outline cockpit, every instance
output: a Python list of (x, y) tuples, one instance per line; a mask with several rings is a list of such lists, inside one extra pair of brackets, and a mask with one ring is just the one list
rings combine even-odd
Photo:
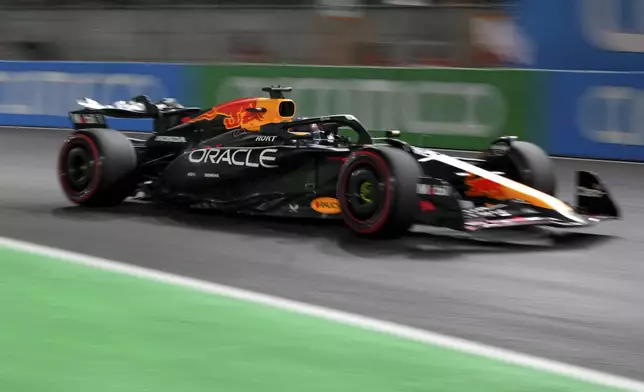
[(339, 144), (345, 144), (350, 142), (350, 138), (340, 134), (341, 126), (340, 124), (331, 122), (321, 122), (323, 121), (301, 124), (297, 124), (298, 121), (307, 121), (306, 117), (301, 118), (294, 118), (293, 121), (297, 123), (290, 126), (285, 129), (287, 133), (295, 139), (301, 142), (303, 141), (307, 143), (337, 146)]

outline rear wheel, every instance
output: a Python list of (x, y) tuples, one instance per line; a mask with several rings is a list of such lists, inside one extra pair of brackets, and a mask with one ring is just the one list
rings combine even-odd
[(111, 206), (119, 204), (134, 191), (136, 184), (136, 178), (135, 174), (137, 163), (136, 152), (126, 136), (117, 131), (106, 129), (89, 129), (75, 132), (66, 140), (60, 151), (58, 165), (59, 180), (66, 196), (72, 201), (80, 205), (95, 206)]
[(338, 198), (345, 223), (355, 232), (359, 234), (387, 238), (401, 237), (413, 224), (418, 207), (416, 192), (417, 181), (421, 173), (419, 165), (413, 157), (404, 151), (390, 147), (364, 149), (354, 153), (341, 169), (338, 181)]

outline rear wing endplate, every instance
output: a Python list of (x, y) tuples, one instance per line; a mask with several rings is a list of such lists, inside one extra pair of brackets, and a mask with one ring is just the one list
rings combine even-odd
[(69, 113), (70, 120), (72, 121), (73, 127), (75, 129), (100, 128), (106, 128), (107, 126), (104, 114), (98, 113), (94, 113), (88, 112), (84, 110), (79, 110), (77, 111), (73, 111)]

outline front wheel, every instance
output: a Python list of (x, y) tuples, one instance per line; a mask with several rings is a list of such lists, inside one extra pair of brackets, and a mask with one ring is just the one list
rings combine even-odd
[(420, 166), (411, 155), (401, 150), (391, 147), (364, 148), (354, 153), (343, 166), (338, 179), (337, 194), (344, 220), (350, 229), (359, 234), (384, 238), (394, 238), (402, 236), (413, 224), (418, 208), (416, 189), (418, 179), (421, 174)]
[(491, 146), (485, 154), (485, 161), (484, 168), (488, 170), (504, 172), (506, 177), (531, 187), (547, 194), (554, 196), (556, 191), (556, 178), (554, 166), (551, 158), (537, 145), (529, 142), (521, 141), (513, 141), (499, 140)]

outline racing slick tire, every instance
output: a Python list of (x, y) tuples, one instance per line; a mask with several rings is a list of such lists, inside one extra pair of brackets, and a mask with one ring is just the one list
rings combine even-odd
[(398, 238), (405, 234), (414, 222), (418, 208), (418, 201), (416, 193), (417, 182), (422, 170), (414, 157), (408, 153), (393, 147), (370, 147), (359, 150), (351, 155), (342, 167), (338, 178), (337, 193), (341, 211), (344, 221), (351, 230), (360, 235), (382, 238)]
[(58, 163), (58, 177), (64, 192), (68, 199), (80, 205), (96, 207), (105, 207), (121, 204), (123, 200), (132, 194), (136, 186), (137, 154), (127, 137), (118, 131), (107, 129), (84, 129), (71, 134), (64, 143), (60, 151)]
[(498, 149), (502, 144), (506, 146), (508, 145), (504, 140), (492, 145), (486, 154), (486, 169), (504, 171), (506, 177), (531, 187), (549, 195), (555, 195), (556, 189), (556, 179), (554, 165), (551, 158), (538, 146), (532, 143), (523, 141), (513, 141), (509, 144), (509, 149)]

